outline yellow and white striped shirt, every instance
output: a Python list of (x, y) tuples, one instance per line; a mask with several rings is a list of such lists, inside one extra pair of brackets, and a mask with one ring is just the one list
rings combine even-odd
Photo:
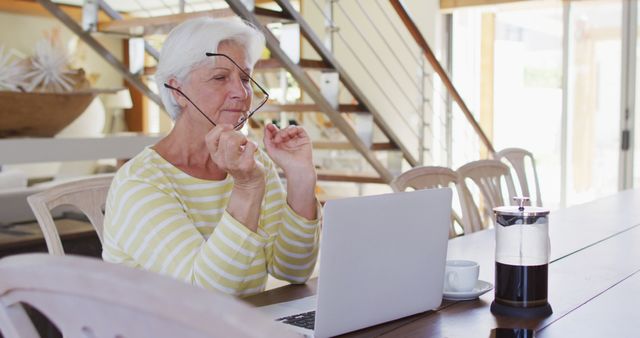
[(250, 230), (231, 216), (226, 210), (233, 186), (233, 178), (229, 175), (222, 181), (213, 181), (194, 178), (170, 164), (151, 148), (147, 148), (123, 166), (117, 173), (111, 186), (107, 200), (104, 227), (103, 259), (108, 262), (119, 263), (165, 274), (192, 284), (240, 296), (254, 294), (264, 290), (268, 272), (276, 278), (295, 283), (304, 283), (312, 273), (317, 258), (319, 237), (319, 220), (307, 220), (292, 210), (286, 202), (286, 196), (274, 164), (263, 151), (258, 151), (255, 158), (265, 166), (267, 183), (261, 210), (257, 233)]

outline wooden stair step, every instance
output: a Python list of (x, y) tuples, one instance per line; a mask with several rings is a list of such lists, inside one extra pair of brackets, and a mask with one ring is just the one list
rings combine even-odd
[(358, 183), (373, 183), (386, 184), (382, 178), (374, 174), (368, 174), (356, 172), (343, 172), (323, 170), (319, 170), (317, 174), (319, 181), (349, 182)]
[[(298, 63), (300, 67), (308, 69), (325, 70), (333, 70), (330, 65), (321, 60), (305, 59), (301, 59)], [(255, 70), (278, 70), (284, 67), (281, 62), (277, 59), (273, 58), (267, 59), (262, 59), (258, 61), (255, 67)]]
[[(264, 112), (322, 112), (317, 104), (265, 104), (259, 111)], [(344, 113), (368, 113), (363, 106), (355, 104), (342, 104), (338, 106), (338, 111)]]
[[(191, 12), (149, 17), (135, 17), (121, 20), (105, 21), (98, 22), (97, 29), (99, 32), (110, 33), (115, 33), (128, 35), (141, 36), (155, 34), (166, 34), (175, 26), (187, 20), (200, 17), (212, 17), (216, 18), (235, 17), (235, 13), (230, 8)], [(257, 7), (256, 6), (255, 11), (262, 23), (280, 22), (283, 20), (291, 20), (292, 18), (283, 12)]]
[[(313, 142), (313, 148), (316, 149), (342, 150), (351, 150), (355, 149), (351, 143), (347, 142)], [(392, 143), (384, 142), (378, 143), (373, 143), (370, 149), (374, 151), (391, 150), (399, 150), (399, 148)]]
[(166, 15), (150, 17), (138, 17), (121, 20), (117, 20), (105, 22), (103, 21), (98, 22), (97, 29), (99, 32), (137, 35), (146, 35), (162, 33), (168, 33), (169, 30), (178, 24), (186, 20), (201, 17), (212, 17), (219, 18), (236, 16), (231, 9), (217, 9), (212, 10), (184, 13)]
[[(345, 171), (339, 171), (325, 170), (321, 169), (317, 171), (317, 175), (318, 181), (346, 182), (357, 183), (367, 183), (386, 184), (382, 178), (372, 173), (351, 172)], [(284, 178), (284, 174), (279, 171), (280, 177)]]
[[(267, 59), (262, 59), (257, 61), (254, 71), (271, 71), (283, 69), (283, 67), (279, 60), (272, 58)], [(331, 69), (329, 65), (320, 60), (301, 59), (299, 63), (301, 67), (309, 69), (324, 70), (329, 70)], [(144, 67), (144, 75), (153, 75), (156, 71), (156, 66), (150, 67)]]
[(254, 9), (254, 13), (259, 17), (266, 17), (270, 18), (277, 19), (277, 21), (281, 21), (283, 20), (290, 21), (294, 19), (291, 16), (284, 12), (280, 11), (272, 10), (265, 8), (256, 6)]

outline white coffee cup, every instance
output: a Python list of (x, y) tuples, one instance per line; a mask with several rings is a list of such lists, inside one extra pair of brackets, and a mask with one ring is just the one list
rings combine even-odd
[(445, 270), (444, 291), (463, 292), (467, 292), (472, 291), (478, 281), (479, 271), (479, 264), (473, 261), (463, 260), (447, 260)]

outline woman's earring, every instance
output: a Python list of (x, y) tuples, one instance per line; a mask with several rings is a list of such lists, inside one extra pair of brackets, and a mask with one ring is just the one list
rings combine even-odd
[(179, 96), (178, 101), (178, 105), (183, 109), (187, 107), (187, 101), (181, 96)]

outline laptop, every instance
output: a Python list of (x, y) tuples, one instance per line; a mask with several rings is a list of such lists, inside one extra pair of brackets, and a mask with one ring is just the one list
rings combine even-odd
[(437, 308), (442, 300), (448, 233), (451, 220), (451, 189), (443, 188), (332, 200), (328, 201), (324, 207), (323, 224), (320, 251), (317, 295), (289, 302), (274, 304), (258, 308), (264, 313), (295, 331), (314, 337), (329, 337), (368, 327)]

